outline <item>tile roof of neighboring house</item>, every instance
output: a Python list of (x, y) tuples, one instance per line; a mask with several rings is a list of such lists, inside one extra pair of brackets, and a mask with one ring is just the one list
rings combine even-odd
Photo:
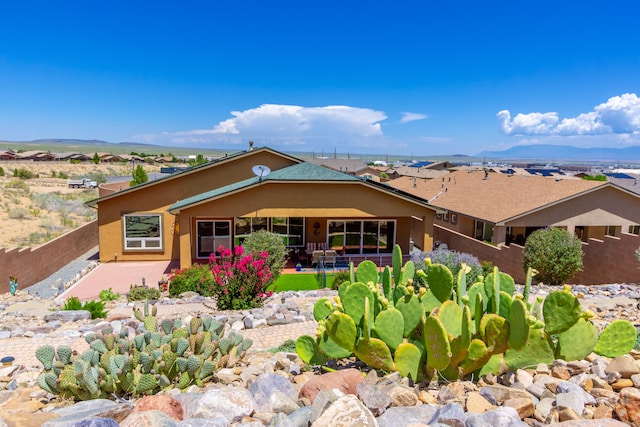
[(610, 182), (626, 189), (635, 193), (640, 194), (640, 175), (631, 173), (617, 173), (613, 174), (605, 174)]
[(310, 163), (323, 166), (337, 171), (349, 173), (356, 173), (361, 170), (367, 167), (367, 166), (362, 159), (347, 159), (325, 158), (312, 158), (306, 160)]
[(539, 209), (611, 184), (604, 182), (569, 179), (560, 180), (538, 176), (528, 176), (528, 177), (491, 172), (485, 180), (483, 171), (456, 171), (442, 179), (416, 180), (410, 177), (404, 177), (388, 182), (388, 185), (413, 194), (428, 200), (434, 206), (475, 218), (495, 223), (500, 223)]

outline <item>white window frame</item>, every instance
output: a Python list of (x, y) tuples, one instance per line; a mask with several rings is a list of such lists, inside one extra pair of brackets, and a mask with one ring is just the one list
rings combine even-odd
[[(123, 247), (124, 251), (164, 251), (163, 238), (163, 215), (159, 213), (137, 213), (135, 214), (126, 214), (122, 216), (123, 234)], [(127, 237), (126, 221), (128, 217), (158, 217), (159, 237)], [(140, 246), (129, 246), (129, 242), (140, 242)], [(147, 245), (153, 242), (158, 242), (158, 245)]]
[[(375, 219), (347, 218), (345, 219), (328, 219), (326, 227), (327, 232), (326, 241), (329, 246), (329, 226), (331, 222), (343, 222), (343, 243), (346, 242), (346, 222), (360, 222), (360, 253), (351, 255), (375, 255), (392, 253), (392, 249), (396, 242), (397, 234), (397, 219)], [(364, 235), (363, 226), (364, 222), (378, 222), (378, 230), (377, 235), (379, 240), (380, 234), (380, 223), (383, 222), (390, 222), (394, 224), (393, 237), (392, 235), (393, 243), (387, 246), (391, 249), (386, 252), (380, 252), (380, 248), (378, 245), (376, 252), (366, 253), (363, 252), (363, 243)]]
[[(212, 253), (215, 253), (217, 249), (217, 241), (224, 239), (226, 241), (226, 245), (222, 245), (226, 248), (231, 248), (232, 240), (232, 221), (225, 219), (197, 219), (195, 228), (196, 244), (196, 259), (208, 259), (210, 256), (203, 257), (199, 255), (201, 251), (200, 245), (200, 241), (198, 233), (198, 224), (201, 223), (208, 222), (213, 223), (213, 236), (207, 236), (213, 238), (213, 249)], [(229, 235), (223, 235), (219, 236), (215, 234), (215, 223), (222, 222), (229, 224)]]

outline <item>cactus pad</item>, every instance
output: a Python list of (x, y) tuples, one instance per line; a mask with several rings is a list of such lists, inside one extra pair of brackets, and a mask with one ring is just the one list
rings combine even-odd
[(376, 369), (381, 369), (386, 371), (390, 371), (394, 370), (394, 364), (390, 350), (382, 340), (376, 338), (372, 338), (367, 341), (361, 340), (355, 347), (354, 352), (358, 358), (368, 365)]
[(578, 299), (567, 290), (554, 290), (545, 298), (543, 306), (543, 313), (546, 332), (550, 335), (558, 334), (567, 330), (577, 322), (581, 315), (582, 310)]
[(568, 361), (584, 359), (593, 351), (597, 344), (598, 338), (597, 328), (588, 320), (581, 318), (578, 322), (566, 331), (559, 334), (556, 351), (556, 357)]
[(423, 337), (425, 341), (425, 346), (427, 354), (427, 367), (429, 370), (434, 369), (441, 371), (447, 368), (450, 362), (451, 356), (451, 351), (449, 342), (446, 331), (444, 327), (438, 318), (432, 315), (426, 318), (423, 330)]
[(397, 309), (392, 307), (380, 312), (377, 317), (376, 316), (374, 330), (378, 338), (385, 342), (393, 351), (403, 342), (404, 322), (402, 313)]
[(341, 347), (345, 348), (347, 350), (352, 351), (356, 341), (356, 325), (353, 319), (346, 314), (338, 312), (333, 312), (328, 318), (326, 322), (326, 331), (334, 342)]
[(374, 284), (378, 283), (379, 274), (378, 271), (378, 266), (370, 260), (364, 260), (358, 264), (356, 272), (356, 277), (357, 281), (366, 284), (372, 281)]
[(432, 264), (427, 271), (427, 281), (430, 289), (435, 297), (441, 302), (448, 300), (451, 297), (453, 288), (453, 276), (450, 270), (446, 266), (439, 264)]
[(634, 348), (638, 333), (633, 324), (626, 320), (616, 320), (609, 324), (602, 333), (595, 347), (595, 353), (609, 357), (617, 357), (628, 353)]

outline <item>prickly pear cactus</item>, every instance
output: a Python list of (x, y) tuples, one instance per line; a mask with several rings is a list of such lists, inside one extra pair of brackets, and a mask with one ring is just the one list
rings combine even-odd
[(46, 345), (36, 349), (36, 356), (45, 368), (38, 379), (39, 386), (50, 393), (81, 400), (119, 396), (124, 397), (154, 394), (164, 389), (176, 387), (185, 388), (191, 385), (201, 386), (210, 379), (216, 369), (234, 366), (251, 346), (251, 342), (234, 333), (223, 339), (223, 325), (208, 317), (196, 317), (185, 327), (180, 326), (180, 322), (163, 321), (158, 325), (155, 309), (145, 305), (144, 312), (136, 306), (134, 316), (145, 324), (145, 330), (140, 334), (130, 338), (128, 329), (123, 327), (123, 332), (116, 334), (109, 328), (85, 336), (90, 348), (75, 356), (72, 349), (66, 346), (60, 346), (57, 351), (52, 346)]

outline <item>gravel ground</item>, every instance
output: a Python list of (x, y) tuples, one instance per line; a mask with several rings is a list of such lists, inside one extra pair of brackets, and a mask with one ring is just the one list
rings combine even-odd
[(33, 295), (43, 298), (52, 298), (59, 294), (59, 290), (64, 284), (79, 279), (82, 271), (84, 271), (88, 268), (97, 265), (99, 257), (99, 250), (97, 246), (68, 264), (47, 278), (23, 290)]

